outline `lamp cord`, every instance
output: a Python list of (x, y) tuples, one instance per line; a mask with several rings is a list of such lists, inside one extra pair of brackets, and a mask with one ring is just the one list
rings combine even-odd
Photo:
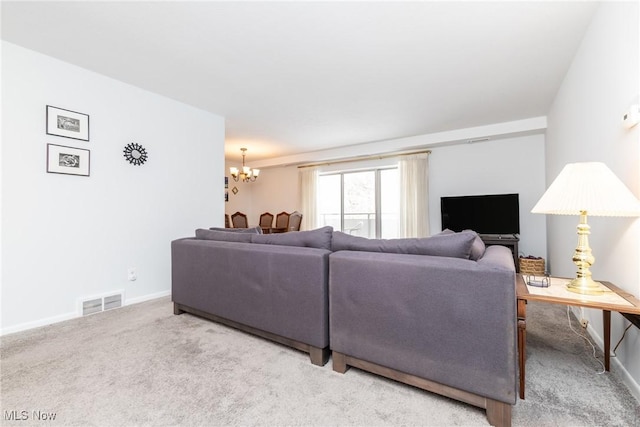
[(622, 336), (614, 348), (612, 352), (614, 357), (617, 357), (616, 351), (619, 346), (624, 338), (626, 334), (626, 333), (633, 324), (631, 322), (625, 329), (622, 335)]
[(602, 374), (606, 372), (605, 367), (602, 361), (597, 357), (596, 352), (596, 348), (589, 338), (585, 335), (581, 334), (574, 329), (571, 323), (570, 312), (570, 308), (571, 307), (567, 306), (567, 317), (569, 326), (571, 330), (572, 331), (578, 336), (582, 338), (592, 347), (593, 353), (593, 357), (602, 367), (602, 371), (596, 373), (599, 375)]

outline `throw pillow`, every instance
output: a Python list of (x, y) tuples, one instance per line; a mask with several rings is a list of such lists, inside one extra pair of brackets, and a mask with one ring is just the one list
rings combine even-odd
[(454, 231), (447, 228), (446, 228), (436, 235), (446, 235), (455, 234), (455, 232)]
[(308, 247), (331, 250), (331, 242), (333, 230), (332, 226), (327, 226), (318, 229), (306, 231), (297, 231), (282, 233), (271, 234), (251, 235), (251, 239), (252, 243), (267, 244), (289, 246)]
[(478, 261), (476, 260), (480, 259), (484, 255), (486, 248), (484, 241), (480, 237), (476, 231), (470, 230), (463, 230), (462, 233), (469, 233), (474, 235), (474, 240), (471, 249), (470, 259)]
[[(476, 261), (483, 256), (486, 249), (486, 245), (485, 244), (480, 237), (475, 231), (471, 230), (463, 230), (462, 233), (472, 233), (475, 237), (471, 248), (470, 259)], [(445, 229), (436, 235), (438, 236), (445, 235), (449, 235), (456, 234), (455, 232), (449, 229)]]

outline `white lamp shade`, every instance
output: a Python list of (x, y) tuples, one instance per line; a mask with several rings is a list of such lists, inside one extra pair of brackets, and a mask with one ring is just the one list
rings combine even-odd
[(584, 211), (590, 216), (640, 216), (640, 202), (604, 163), (598, 162), (579, 163), (567, 164), (549, 187), (542, 197), (530, 212), (537, 213), (567, 215), (579, 215)]

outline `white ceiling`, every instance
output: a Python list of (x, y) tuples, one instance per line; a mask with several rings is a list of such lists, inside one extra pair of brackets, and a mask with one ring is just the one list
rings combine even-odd
[(226, 154), (239, 157), (241, 147), (248, 147), (247, 159), (264, 159), (329, 148), (545, 116), (598, 3), (590, 2), (169, 2), (2, 2), (2, 39), (220, 115), (226, 118)]

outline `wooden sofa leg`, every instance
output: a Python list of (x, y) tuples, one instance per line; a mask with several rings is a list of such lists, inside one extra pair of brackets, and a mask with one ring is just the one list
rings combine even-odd
[(179, 315), (185, 313), (185, 311), (181, 309), (180, 309), (178, 304), (174, 303), (174, 315)]
[(487, 418), (489, 422), (492, 426), (499, 427), (511, 427), (512, 411), (512, 405), (494, 400), (490, 399), (486, 399), (486, 410)]
[(329, 347), (322, 348), (318, 348), (313, 346), (309, 346), (309, 352), (311, 363), (318, 366), (324, 366), (328, 362), (329, 356), (329, 351), (330, 353)]
[(334, 351), (332, 354), (333, 360), (332, 364), (333, 368), (334, 371), (340, 373), (344, 374), (348, 369), (348, 367), (346, 363), (346, 357), (344, 354), (340, 353)]

